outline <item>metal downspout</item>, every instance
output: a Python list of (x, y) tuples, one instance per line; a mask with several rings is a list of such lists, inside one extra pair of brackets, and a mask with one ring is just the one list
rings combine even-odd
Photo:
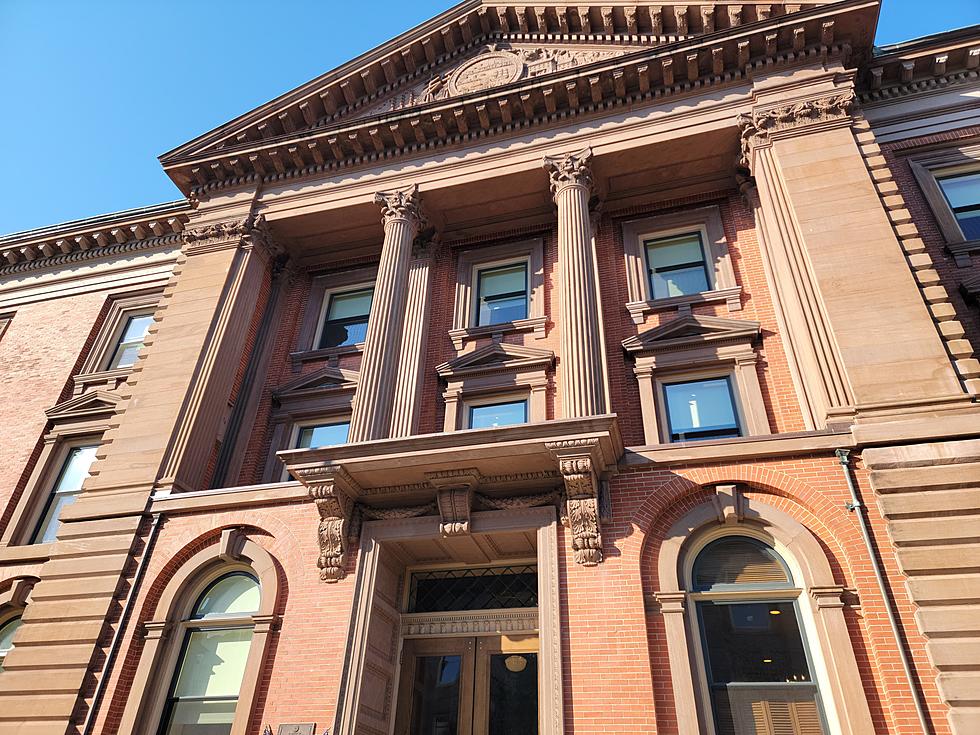
[(847, 509), (857, 515), (861, 532), (882, 598), (889, 623), (897, 645), (904, 674), (912, 693), (916, 711), (924, 735), (929, 735), (933, 732), (923, 706), (920, 690), (916, 683), (891, 598), (887, 589), (881, 566), (871, 538), (870, 529), (864, 510), (864, 505), (859, 498), (849, 463), (850, 449), (836, 449), (835, 453), (841, 465), (850, 492), (851, 502), (846, 505)]
[(81, 735), (90, 735), (109, 675), (120, 645), (124, 630), (128, 622), (140, 584), (153, 548), (162, 518), (161, 513), (154, 513), (151, 527), (147, 539), (146, 544), (135, 573), (107, 653), (84, 723), (80, 731)]

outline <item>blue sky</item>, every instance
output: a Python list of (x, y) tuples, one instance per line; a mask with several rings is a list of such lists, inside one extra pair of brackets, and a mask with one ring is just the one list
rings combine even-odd
[[(0, 0), (0, 83), (6, 106), (0, 118), (0, 234), (175, 199), (181, 196), (155, 160), (160, 154), (354, 57), (451, 6), (452, 0), (349, 2), (333, 0)], [(980, 22), (979, 0), (931, 0), (928, 12), (922, 12), (923, 0), (885, 0), (876, 43), (884, 44)]]

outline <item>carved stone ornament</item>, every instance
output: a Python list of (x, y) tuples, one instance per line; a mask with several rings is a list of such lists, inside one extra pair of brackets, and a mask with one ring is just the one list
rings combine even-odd
[(460, 95), (505, 85), (518, 80), (525, 72), (525, 65), (522, 59), (516, 54), (504, 52), (492, 52), (480, 55), (464, 63), (449, 77), (449, 91), (451, 95)]
[(357, 486), (346, 471), (339, 467), (297, 469), (294, 473), (307, 488), (319, 514), (318, 537), (320, 552), (317, 564), (323, 581), (336, 582), (344, 578), (350, 529), (354, 504), (350, 493)]
[(594, 452), (598, 449), (598, 438), (552, 442), (545, 445), (556, 456), (565, 485), (567, 522), (572, 534), (573, 555), (575, 562), (587, 566), (596, 566), (602, 559), (602, 545), (599, 509), (599, 483)]
[(420, 225), (422, 218), (420, 207), (421, 202), (417, 184), (413, 184), (405, 188), (375, 193), (375, 203), (381, 206), (383, 223), (387, 226), (392, 220), (410, 220)]
[(468, 534), (474, 489), (480, 480), (480, 473), (475, 468), (427, 473), (427, 479), (437, 491), (437, 503), (441, 519), (440, 524), (440, 533), (444, 536), (451, 536)]
[(786, 130), (814, 123), (850, 117), (856, 100), (856, 94), (851, 88), (844, 92), (825, 97), (800, 101), (760, 111), (755, 111), (750, 115), (742, 114), (738, 116), (737, 121), (741, 131), (740, 136), (741, 156), (739, 162), (740, 166), (750, 167), (752, 146), (768, 140), (770, 133), (782, 130)]
[(583, 186), (591, 191), (593, 182), (591, 168), (593, 153), (591, 148), (587, 147), (579, 151), (556, 156), (545, 156), (543, 160), (543, 166), (549, 174), (552, 196), (556, 195), (560, 190), (568, 186)]

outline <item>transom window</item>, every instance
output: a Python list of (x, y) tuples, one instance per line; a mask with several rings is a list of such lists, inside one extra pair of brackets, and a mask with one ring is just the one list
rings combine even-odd
[(146, 334), (153, 321), (153, 312), (148, 313), (135, 314), (128, 317), (123, 328), (108, 365), (106, 369), (128, 368), (135, 364), (139, 350), (143, 347)]
[(321, 424), (301, 427), (297, 437), (296, 448), (307, 448), (337, 445), (347, 443), (350, 424), (348, 420), (340, 422)]
[(741, 433), (730, 377), (708, 379), (669, 383), (663, 386), (670, 442), (738, 437)]
[(657, 299), (688, 295), (711, 290), (701, 233), (693, 232), (644, 242), (652, 298)]
[(4, 661), (6, 657), (13, 648), (13, 638), (16, 632), (23, 622), (20, 616), (16, 616), (0, 624), (0, 671), (2, 671)]
[(65, 507), (74, 503), (81, 491), (82, 484), (89, 475), (89, 471), (94, 461), (98, 445), (86, 445), (71, 448), (62, 466), (31, 541), (34, 544), (51, 542), (55, 540), (60, 524), (60, 517)]
[(798, 591), (794, 589), (787, 567), (772, 548), (755, 539), (742, 536), (729, 536), (708, 544), (695, 559), (692, 577), (697, 621), (700, 631), (712, 708), (717, 732), (735, 735), (818, 735), (825, 732), (819, 697), (800, 624), (796, 599)]
[(966, 240), (980, 240), (980, 171), (970, 172), (938, 177), (937, 181), (959, 225)]
[(489, 428), (527, 423), (527, 417), (528, 403), (526, 399), (516, 401), (470, 406), (469, 411), (469, 428), (475, 429), (482, 428)]
[(253, 633), (252, 615), (259, 609), (260, 589), (257, 580), (245, 572), (234, 572), (218, 578), (199, 597), (186, 623), (181, 653), (167, 700), (161, 724), (160, 735), (227, 735), (231, 730)]
[(319, 349), (353, 345), (364, 342), (374, 291), (373, 287), (351, 291), (331, 294), (329, 299), (318, 345)]
[(527, 262), (512, 264), (479, 270), (477, 278), (477, 326), (506, 323), (528, 318), (528, 291)]
[(466, 610), (521, 608), (537, 607), (537, 565), (521, 565), (500, 567), (482, 567), (446, 570), (431, 570), (412, 572), (410, 582), (408, 613), (447, 612)]

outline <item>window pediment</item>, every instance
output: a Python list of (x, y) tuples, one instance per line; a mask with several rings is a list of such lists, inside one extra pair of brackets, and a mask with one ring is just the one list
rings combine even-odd
[(691, 314), (668, 322), (660, 326), (624, 340), (622, 344), (625, 350), (631, 353), (651, 353), (697, 347), (707, 344), (719, 345), (724, 344), (751, 343), (761, 332), (761, 326), (759, 322)]
[(284, 384), (273, 392), (275, 399), (281, 404), (287, 403), (292, 399), (306, 399), (337, 394), (343, 392), (351, 392), (356, 389), (359, 373), (346, 369), (328, 366), (307, 375), (303, 375)]
[(86, 393), (67, 400), (45, 411), (46, 417), (51, 421), (58, 421), (92, 417), (102, 415), (110, 415), (116, 412), (122, 399), (113, 392), (97, 390)]
[(512, 344), (496, 342), (439, 365), (436, 369), (440, 377), (448, 379), (478, 374), (522, 370), (533, 368), (543, 370), (553, 365), (555, 357), (552, 351)]

